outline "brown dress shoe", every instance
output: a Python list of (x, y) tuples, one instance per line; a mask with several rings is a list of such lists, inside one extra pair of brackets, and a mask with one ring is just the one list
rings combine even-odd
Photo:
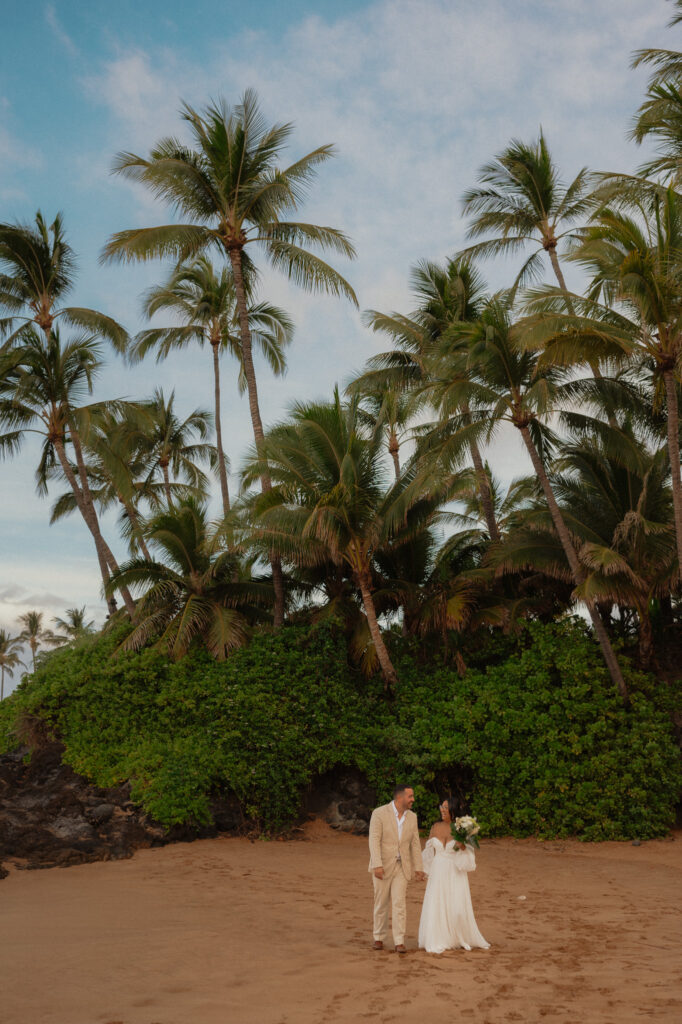
[(382, 941), (374, 941), (372, 946), (373, 950), (383, 950), (384, 946)]
[(402, 945), (396, 945), (395, 947), (395, 951), (399, 954), (406, 954), (407, 950), (405, 946), (401, 944)]

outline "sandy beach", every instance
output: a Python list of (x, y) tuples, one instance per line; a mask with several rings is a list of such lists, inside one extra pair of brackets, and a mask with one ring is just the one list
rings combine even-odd
[(1, 884), (0, 1018), (4, 1024), (286, 1024), (429, 1022), (436, 1024), (465, 1019), (481, 1024), (546, 1021), (556, 1024), (621, 1024), (632, 1021), (674, 1022), (682, 1002), (682, 837), (641, 844), (486, 840), (470, 883), (479, 926), (492, 946), (491, 950), (428, 955), (415, 949), (422, 885), (410, 886), (408, 912), (409, 956), (371, 951), (371, 898), (366, 839), (336, 833), (320, 823), (312, 823), (301, 841), (250, 842), (244, 839), (222, 838), (138, 852), (133, 859), (42, 871), (13, 870)]

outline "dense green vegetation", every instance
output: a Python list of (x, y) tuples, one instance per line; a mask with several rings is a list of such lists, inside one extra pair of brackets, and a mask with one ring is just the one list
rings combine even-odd
[(297, 818), (303, 792), (316, 775), (338, 765), (358, 767), (384, 800), (397, 777), (414, 782), (422, 824), (431, 820), (448, 781), (469, 780), (467, 797), (486, 834), (578, 836), (584, 839), (648, 838), (663, 834), (671, 826), (682, 777), (669, 714), (674, 695), (648, 675), (626, 671), (632, 702), (627, 710), (614, 690), (598, 653), (581, 622), (568, 621), (548, 626), (530, 625), (515, 639), (493, 640), (466, 653), (472, 665), (463, 677), (448, 663), (420, 663), (411, 644), (396, 636), (392, 645), (400, 677), (394, 701), (386, 701), (380, 682), (365, 679), (349, 667), (345, 636), (340, 624), (328, 623), (312, 629), (288, 626), (277, 634), (263, 633), (222, 663), (200, 650), (175, 662), (156, 649), (110, 657), (118, 638), (83, 639), (71, 649), (55, 652), (0, 710), (0, 747), (12, 747), (27, 716), (39, 716), (65, 744), (67, 762), (101, 786), (132, 779), (133, 797), (164, 824), (207, 822), (211, 794), (219, 790), (236, 794), (246, 823), (270, 831), (285, 828)]

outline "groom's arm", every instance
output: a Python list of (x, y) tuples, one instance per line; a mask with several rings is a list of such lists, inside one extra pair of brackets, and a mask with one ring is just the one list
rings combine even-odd
[(373, 872), (382, 869), (381, 842), (382, 834), (382, 823), (380, 814), (377, 809), (372, 812), (369, 828), (370, 868)]
[(424, 875), (421, 845), (419, 834), (417, 819), (415, 815), (413, 832), (411, 840), (411, 853), (412, 861), (415, 872), (419, 875)]

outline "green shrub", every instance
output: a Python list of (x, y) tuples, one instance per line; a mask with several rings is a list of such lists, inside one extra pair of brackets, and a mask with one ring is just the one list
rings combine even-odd
[(348, 672), (344, 641), (331, 630), (313, 631), (298, 627), (256, 636), (249, 646), (221, 664), (200, 650), (174, 664), (154, 649), (110, 657), (121, 636), (106, 637), (52, 655), (0, 710), (0, 743), (4, 749), (11, 745), (14, 725), (21, 715), (39, 715), (65, 744), (65, 761), (102, 787), (131, 779), (133, 799), (164, 824), (208, 822), (210, 793), (218, 787), (233, 791), (239, 799), (245, 816), (272, 830), (290, 824), (300, 806), (300, 794), (312, 777), (340, 763), (357, 763), (377, 784), (381, 773), (375, 762), (377, 722), (386, 714), (378, 684), (371, 685), (362, 696)]
[(199, 650), (175, 664), (155, 650), (110, 657), (121, 636), (98, 637), (55, 653), (0, 706), (0, 750), (16, 745), (16, 725), (27, 716), (38, 716), (64, 741), (66, 761), (101, 787), (131, 779), (133, 798), (163, 824), (209, 822), (211, 794), (221, 789), (235, 793), (245, 818), (272, 832), (292, 824), (300, 807), (301, 793), (316, 775), (340, 764), (360, 768), (385, 801), (396, 778), (414, 781), (422, 823), (436, 816), (438, 781), (450, 773), (471, 779), (470, 804), (487, 834), (578, 836), (585, 839), (649, 838), (667, 832), (682, 782), (679, 755), (671, 734), (672, 690), (647, 675), (626, 673), (633, 700), (627, 711), (612, 687), (596, 646), (576, 621), (547, 626), (531, 625), (514, 645), (494, 643), (488, 669), (481, 654), (463, 679), (448, 664), (423, 664), (408, 650), (397, 663), (400, 682), (394, 702), (385, 701), (379, 681), (364, 682), (349, 669), (344, 637), (332, 624), (313, 628), (290, 625), (277, 634), (263, 633), (222, 664)]
[[(470, 765), (474, 779), (470, 805), (487, 834), (537, 835), (550, 838), (576, 835), (589, 840), (644, 838), (665, 834), (674, 821), (674, 809), (682, 784), (679, 750), (673, 742), (670, 713), (679, 694), (647, 674), (627, 672), (632, 704), (627, 710), (612, 685), (596, 644), (587, 636), (581, 622), (570, 621), (549, 626), (530, 625), (515, 655), (485, 671), (469, 671), (462, 680), (454, 680), (451, 672), (443, 669), (418, 680), (411, 665), (400, 666), (402, 684), (397, 712), (411, 750), (409, 760), (423, 764), (422, 781), (452, 763)], [(423, 714), (430, 703), (431, 715)]]

